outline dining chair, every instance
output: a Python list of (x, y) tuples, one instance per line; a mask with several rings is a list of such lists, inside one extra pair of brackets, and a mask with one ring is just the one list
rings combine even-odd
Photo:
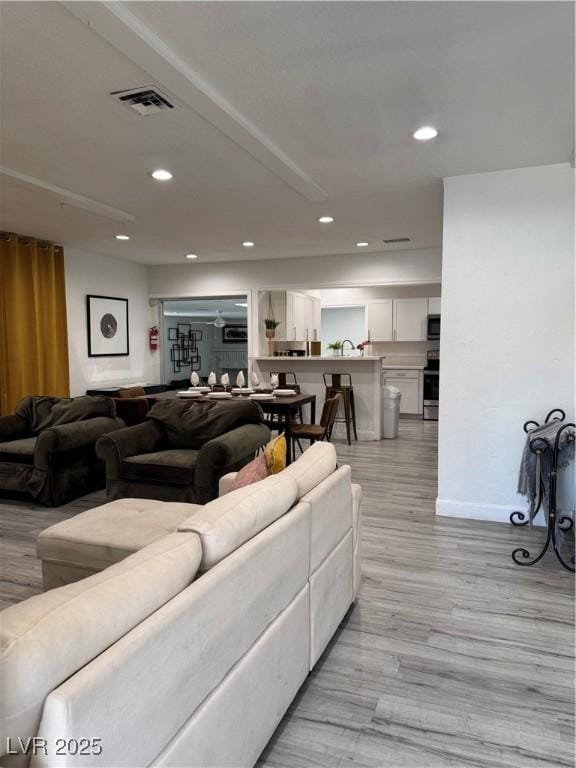
[(301, 439), (307, 439), (312, 444), (317, 441), (325, 440), (330, 441), (334, 424), (338, 410), (339, 404), (342, 397), (341, 393), (336, 393), (332, 397), (325, 399), (319, 424), (291, 423), (288, 431), (289, 443), (292, 459), (294, 455), (294, 440), (298, 445), (300, 451), (303, 452)]

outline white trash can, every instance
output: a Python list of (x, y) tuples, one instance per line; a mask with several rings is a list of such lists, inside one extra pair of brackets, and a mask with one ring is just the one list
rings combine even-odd
[(383, 439), (390, 439), (397, 438), (398, 434), (401, 395), (401, 391), (398, 388), (388, 385), (382, 386), (382, 420), (381, 427)]

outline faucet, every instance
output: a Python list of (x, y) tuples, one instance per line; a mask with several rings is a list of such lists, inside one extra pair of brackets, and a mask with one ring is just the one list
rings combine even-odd
[(341, 348), (341, 356), (344, 356), (344, 345), (347, 343), (349, 343), (351, 347), (352, 350), (356, 349), (354, 344), (351, 340), (347, 339), (344, 339), (346, 340), (343, 340)]

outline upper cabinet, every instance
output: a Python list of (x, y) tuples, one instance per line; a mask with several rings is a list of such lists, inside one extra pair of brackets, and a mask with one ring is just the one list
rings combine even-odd
[(389, 341), (393, 340), (393, 299), (384, 299), (371, 301), (366, 306), (366, 336), (371, 342)]
[(402, 342), (415, 341), (426, 341), (427, 335), (428, 298), (418, 298), (416, 299), (400, 299), (394, 300), (394, 341)]
[(427, 341), (427, 318), (429, 311), (427, 298), (418, 298), (416, 299), (381, 299), (369, 301), (366, 306), (366, 325), (367, 337), (373, 342), (402, 341)]
[(428, 300), (428, 314), (433, 315), (441, 315), (441, 297), (429, 297)]
[(308, 334), (306, 339), (312, 341), (321, 340), (321, 303), (320, 299), (306, 294), (306, 327)]
[(295, 291), (274, 291), (261, 293), (259, 308), (260, 335), (265, 346), (264, 321), (270, 312), (269, 301), (272, 305), (272, 313), (275, 320), (279, 323), (275, 335), (275, 341), (297, 341), (320, 340), (320, 328), (321, 308), (320, 299), (313, 296)]

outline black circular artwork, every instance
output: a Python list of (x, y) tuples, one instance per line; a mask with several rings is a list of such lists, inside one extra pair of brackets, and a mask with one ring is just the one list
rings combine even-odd
[(103, 315), (100, 323), (100, 327), (102, 334), (105, 338), (110, 339), (114, 337), (117, 333), (118, 325), (116, 318), (110, 313), (107, 313)]

